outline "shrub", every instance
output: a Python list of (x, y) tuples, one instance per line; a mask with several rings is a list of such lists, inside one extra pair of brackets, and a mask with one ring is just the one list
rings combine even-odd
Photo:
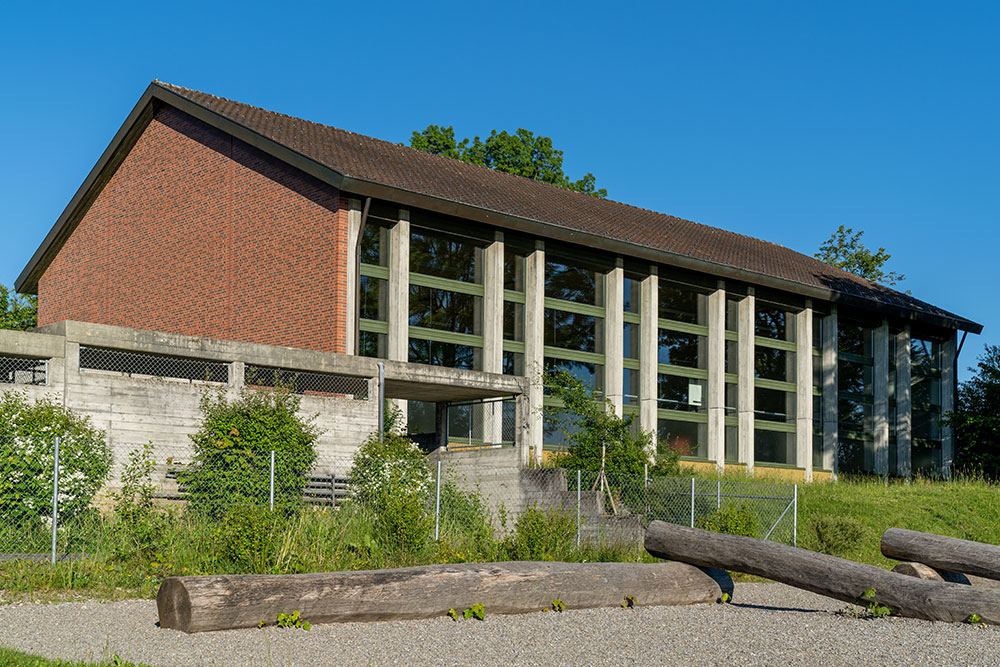
[(806, 540), (816, 551), (835, 556), (842, 557), (855, 550), (864, 537), (864, 529), (858, 521), (850, 517), (829, 515), (821, 515), (812, 518), (808, 523)]
[(272, 512), (265, 507), (238, 505), (230, 508), (221, 519), (214, 536), (222, 560), (230, 563), (236, 572), (267, 573), (274, 568), (286, 533), (289, 527), (288, 519), (281, 512)]
[(112, 459), (103, 431), (93, 427), (88, 417), (82, 417), (47, 396), (33, 402), (22, 392), (8, 392), (0, 395), (0, 513), (8, 524), (43, 518), (51, 520), (54, 453), (54, 437), (60, 436), (59, 521), (71, 520), (84, 512), (108, 476)]
[(707, 516), (697, 520), (698, 527), (708, 530), (721, 533), (751, 537), (758, 537), (759, 521), (756, 514), (748, 503), (743, 503), (727, 505)]
[(373, 432), (355, 453), (349, 477), (348, 487), (351, 498), (373, 515), (375, 534), (388, 548), (404, 553), (415, 554), (425, 546), (433, 526), (434, 518), (428, 510), (432, 481), (426, 458), (417, 445), (401, 434), (389, 432), (380, 435)]
[(506, 541), (506, 547), (511, 558), (515, 560), (555, 560), (572, 549), (576, 530), (576, 521), (573, 515), (558, 508), (543, 509), (536, 506), (530, 506), (518, 517), (513, 534)]
[(143, 560), (161, 549), (166, 525), (166, 516), (155, 509), (153, 501), (155, 487), (152, 481), (152, 474), (155, 469), (155, 462), (152, 457), (153, 443), (148, 443), (142, 447), (131, 451), (121, 474), (122, 485), (119, 492), (110, 494), (114, 501), (114, 513), (116, 520), (116, 527), (120, 539), (116, 546), (116, 556), (123, 558), (136, 558)]
[(241, 504), (261, 505), (268, 502), (270, 483), (270, 451), (275, 450), (275, 502), (287, 507), (300, 504), (308, 472), (316, 459), (315, 441), (320, 433), (314, 422), (315, 417), (304, 419), (298, 416), (300, 398), (282, 387), (271, 391), (245, 389), (232, 401), (223, 391), (205, 393), (201, 401), (202, 423), (198, 432), (190, 436), (196, 453), (191, 467), (177, 477), (187, 491), (194, 507), (220, 517), (230, 505)]

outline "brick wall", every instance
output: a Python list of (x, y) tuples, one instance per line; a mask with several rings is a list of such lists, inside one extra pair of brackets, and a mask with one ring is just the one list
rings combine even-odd
[(161, 108), (39, 281), (39, 325), (72, 320), (335, 352), (345, 352), (346, 324), (347, 209), (336, 189), (268, 155), (171, 107)]

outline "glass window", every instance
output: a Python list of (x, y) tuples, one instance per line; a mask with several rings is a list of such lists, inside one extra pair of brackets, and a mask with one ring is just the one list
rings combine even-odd
[(555, 406), (543, 406), (543, 445), (548, 448), (563, 449), (572, 446), (573, 442), (568, 436), (577, 433), (581, 430), (580, 426), (573, 421), (572, 416), (566, 416), (564, 412)]
[(421, 229), (411, 229), (410, 248), (410, 272), (475, 283), (481, 282), (481, 277), (478, 269), (481, 264), (482, 244), (477, 244), (470, 240)]
[(545, 319), (545, 344), (565, 349), (589, 352), (603, 353), (603, 318), (547, 308), (544, 313)]
[(755, 350), (755, 377), (787, 382), (795, 382), (795, 353), (776, 349), (757, 346)]
[(704, 292), (688, 286), (661, 280), (659, 284), (659, 318), (701, 325), (705, 325), (707, 321), (707, 297)]
[(838, 402), (838, 422), (842, 428), (849, 430), (871, 434), (873, 429), (872, 420), (872, 412), (873, 408), (872, 404), (867, 402), (847, 399), (840, 399)]
[(707, 400), (706, 381), (664, 374), (658, 374), (657, 389), (658, 408), (662, 409), (693, 412), (705, 412), (707, 408)]
[(387, 335), (366, 331), (361, 331), (359, 337), (359, 356), (379, 358), (387, 358)]
[(939, 406), (941, 402), (940, 387), (940, 379), (935, 377), (916, 375), (912, 377), (912, 388), (911, 399), (914, 406), (931, 405)]
[(596, 393), (602, 393), (604, 382), (604, 367), (597, 364), (545, 357), (544, 362), (546, 370), (563, 370), (577, 378), (586, 386), (594, 389)]
[(681, 456), (703, 457), (707, 456), (707, 424), (671, 420), (667, 419), (659, 419), (657, 425), (657, 452), (662, 455), (672, 451)]
[(625, 368), (623, 372), (623, 405), (639, 405), (639, 393), (640, 374), (638, 370), (630, 369)]
[(409, 338), (408, 362), (474, 370), (479, 370), (481, 366), (481, 348), (464, 345)]
[(940, 429), (941, 416), (939, 412), (914, 409), (912, 412), (912, 434), (913, 438), (929, 440), (938, 440), (941, 438)]
[(911, 363), (914, 373), (928, 373), (940, 371), (940, 343), (934, 341), (911, 338)]
[(523, 292), (525, 287), (524, 277), (525, 267), (525, 256), (516, 252), (506, 245), (504, 251), (504, 289)]
[(794, 340), (794, 315), (780, 308), (767, 305), (758, 301), (756, 304), (755, 335), (766, 338), (790, 341)]
[(726, 319), (726, 329), (730, 331), (738, 331), (738, 305), (740, 300), (739, 298), (727, 295), (725, 321)]
[(603, 304), (604, 274), (586, 268), (569, 266), (555, 261), (547, 260), (545, 271), (545, 296), (577, 303), (590, 304), (599, 306)]
[(432, 434), (436, 433), (436, 404), (432, 402), (409, 400), (407, 403), (407, 430), (408, 434)]
[(873, 390), (873, 368), (871, 365), (841, 360), (838, 369), (838, 381), (839, 391), (863, 395), (871, 395)]
[(737, 427), (727, 425), (725, 428), (725, 450), (724, 457), (727, 462), (738, 462), (738, 438)]
[(873, 354), (873, 330), (872, 328), (846, 322), (840, 322), (838, 330), (838, 351), (852, 354), (871, 357)]
[(939, 476), (941, 473), (942, 451), (940, 442), (914, 442), (911, 451), (911, 459), (913, 470), (919, 474), (930, 476)]
[(625, 358), (632, 359), (638, 359), (640, 348), (640, 326), (633, 323), (625, 323), (623, 331), (623, 354)]
[(840, 472), (849, 474), (866, 472), (873, 470), (874, 456), (874, 440), (868, 439), (842, 438), (839, 443), (837, 455)]
[(705, 368), (707, 363), (707, 337), (663, 329), (659, 329), (658, 363), (694, 368)]
[(524, 376), (524, 355), (521, 353), (504, 351), (503, 354), (503, 364), (502, 373), (508, 375), (513, 375)]
[(795, 422), (795, 393), (756, 387), (754, 391), (754, 407), (755, 419), (768, 421), (787, 422)]
[(816, 348), (822, 348), (823, 322), (823, 316), (814, 313), (813, 318), (813, 327), (812, 331), (813, 335), (812, 345)]
[(383, 321), (387, 320), (387, 281), (367, 276), (360, 276), (360, 318)]
[(726, 340), (725, 343), (725, 372), (728, 373), (734, 374), (738, 373), (738, 342)]
[(524, 305), (519, 303), (505, 301), (503, 307), (503, 336), (505, 340), (524, 341)]
[(389, 230), (385, 227), (373, 224), (369, 221), (365, 225), (362, 236), (360, 258), (362, 263), (373, 265), (388, 266), (389, 245), (388, 238)]
[(754, 429), (754, 457), (756, 462), (782, 464), (791, 465), (795, 463), (795, 434), (761, 429)]
[(480, 333), (481, 305), (482, 297), (415, 285), (409, 287), (410, 294), (409, 305), (409, 325), (458, 333), (478, 335)]
[(639, 314), (640, 310), (640, 292), (641, 280), (625, 277), (623, 283), (623, 312)]
[(738, 406), (738, 385), (735, 383), (726, 383), (725, 388), (725, 410), (726, 416), (737, 416)]

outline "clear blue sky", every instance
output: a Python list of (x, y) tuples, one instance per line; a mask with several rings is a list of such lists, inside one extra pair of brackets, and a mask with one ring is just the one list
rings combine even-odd
[(4, 158), (0, 164), (0, 282), (11, 284), (97, 159), (149, 81), (155, 78), (389, 140), (407, 142), (410, 132), (432, 123), (454, 125), (460, 136), (521, 127), (552, 137), (566, 155), (566, 170), (573, 179), (590, 170), (615, 199), (766, 239), (811, 255), (840, 223), (864, 230), (867, 244), (887, 247), (913, 295), (985, 324), (983, 336), (970, 336), (961, 357), (962, 369), (973, 364), (984, 343), (1000, 343), (1000, 318), (992, 296), (998, 244), (1000, 117), (1000, 4), (985, 2), (658, 2), (636, 7), (629, 3), (348, 3), (242, 2), (223, 8), (206, 3), (18, 3), (5, 8), (0, 23), (0, 142)]

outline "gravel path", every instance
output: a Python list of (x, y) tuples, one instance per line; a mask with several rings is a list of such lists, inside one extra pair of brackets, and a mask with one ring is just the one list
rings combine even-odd
[(404, 665), (417, 664), (542, 665), (565, 664), (596, 665), (664, 664), (823, 665), (1000, 665), (1000, 627), (985, 628), (893, 618), (857, 619), (833, 614), (844, 604), (779, 584), (736, 584), (734, 604), (625, 609), (571, 610), (561, 614), (550, 612), (501, 617), (487, 615), (486, 622), (464, 621), (456, 623), (446, 618), (418, 621), (316, 625), (311, 632), (290, 629), (240, 630), (191, 635), (158, 628), (154, 601), (82, 602), (55, 604), (13, 604), (0, 607), (0, 645), (55, 658), (99, 660), (115, 655), (156, 666), (235, 665)]

